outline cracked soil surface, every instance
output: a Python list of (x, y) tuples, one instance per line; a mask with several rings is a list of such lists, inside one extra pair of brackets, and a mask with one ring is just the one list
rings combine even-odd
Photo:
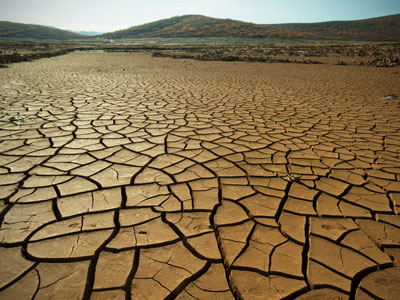
[(183, 300), (206, 299), (400, 299), (400, 101), (383, 95), (400, 93), (399, 68), (383, 69), (348, 66), (273, 64), (234, 62), (205, 62), (154, 58), (149, 54), (75, 52), (64, 56), (13, 65), (0, 71), (0, 299), (36, 300), (43, 299), (176, 299)]

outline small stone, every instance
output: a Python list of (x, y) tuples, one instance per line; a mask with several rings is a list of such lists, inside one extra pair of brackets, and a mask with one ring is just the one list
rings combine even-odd
[(17, 116), (12, 116), (9, 120), (13, 122), (16, 121), (24, 121), (25, 119), (26, 118), (22, 115), (15, 115)]

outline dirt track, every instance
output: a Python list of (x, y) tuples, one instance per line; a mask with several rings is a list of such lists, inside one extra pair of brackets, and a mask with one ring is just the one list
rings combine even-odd
[(0, 299), (281, 299), (400, 299), (400, 99), (385, 99), (388, 94), (400, 95), (400, 68), (383, 69), (348, 66), (247, 63), (243, 62), (207, 62), (153, 58), (150, 54), (104, 53), (77, 53), (12, 65), (0, 71), (0, 247)]

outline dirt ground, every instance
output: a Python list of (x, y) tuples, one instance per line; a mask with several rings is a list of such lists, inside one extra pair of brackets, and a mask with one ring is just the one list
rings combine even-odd
[(66, 55), (9, 65), (0, 70), (0, 299), (152, 299), (219, 299), (400, 299), (400, 97), (400, 67), (386, 68), (313, 64), (222, 62), (154, 57), (149, 53), (113, 53), (75, 52)]

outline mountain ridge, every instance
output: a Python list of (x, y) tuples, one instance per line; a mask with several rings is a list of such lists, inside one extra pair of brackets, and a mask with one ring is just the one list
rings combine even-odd
[(130, 38), (157, 37), (173, 38), (180, 37), (259, 37), (297, 38), (295, 37), (310, 38), (321, 38), (313, 34), (303, 33), (299, 36), (297, 32), (291, 29), (285, 30), (275, 28), (267, 24), (258, 24), (228, 19), (213, 18), (200, 15), (183, 15), (135, 26), (109, 33), (105, 33), (101, 37), (109, 38), (113, 39)]
[(68, 31), (49, 26), (30, 24), (19, 23), (7, 21), (0, 21), (0, 39), (17, 39), (50, 40), (68, 40), (81, 39), (85, 38), (85, 36)]
[(329, 36), (338, 39), (348, 40), (375, 41), (400, 41), (400, 14), (393, 14), (393, 15), (348, 21), (331, 21), (308, 23), (290, 23), (272, 24), (272, 26), (282, 29), (295, 29), (299, 32), (312, 32), (316, 34)]
[(400, 42), (400, 14), (351, 21), (334, 21), (307, 23), (258, 24), (229, 19), (221, 19), (198, 15), (184, 15), (160, 20), (116, 31), (94, 36), (89, 36), (48, 26), (17, 23), (6, 21), (0, 21), (0, 39), (69, 40), (75, 40), (104, 39), (113, 40), (135, 38), (186, 38), (219, 37), (271, 38), (290, 39), (359, 41)]

